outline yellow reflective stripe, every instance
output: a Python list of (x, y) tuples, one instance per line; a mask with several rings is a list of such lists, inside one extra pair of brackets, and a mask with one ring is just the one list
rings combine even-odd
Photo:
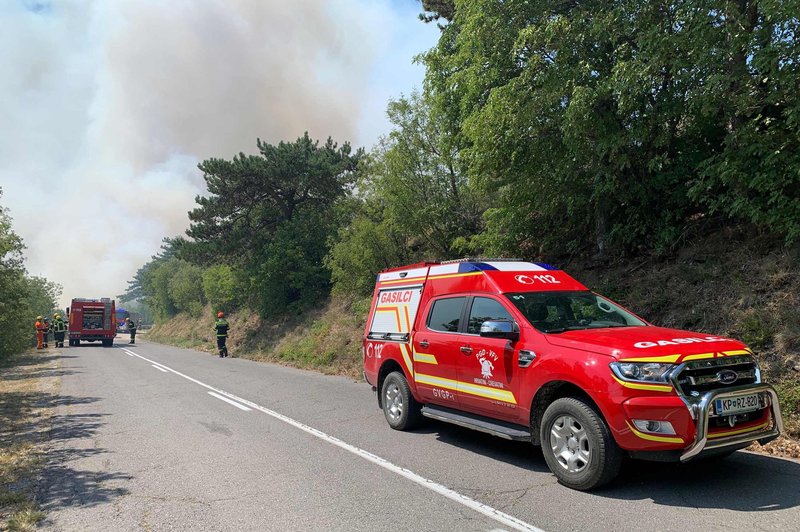
[(680, 358), (681, 354), (676, 354), (674, 355), (668, 355), (652, 357), (630, 358), (626, 358), (620, 359), (620, 362), (651, 362), (655, 363), (660, 362), (675, 363)]
[(719, 432), (712, 434), (708, 434), (708, 439), (712, 439), (719, 438), (741, 434), (749, 432), (757, 431), (767, 427), (771, 421), (768, 421), (760, 425), (753, 427), (723, 432)]
[(723, 354), (729, 356), (744, 355), (748, 355), (752, 354), (752, 352), (748, 350), (736, 350), (732, 351), (727, 351), (723, 352)]
[(438, 365), (438, 363), (434, 355), (425, 353), (419, 353), (415, 351), (413, 353), (413, 361), (417, 362), (429, 364)]
[(408, 351), (406, 344), (400, 344), (400, 349), (404, 360), (411, 376), (414, 378), (414, 371), (413, 367)]
[(685, 442), (683, 439), (676, 437), (658, 436), (644, 433), (639, 431), (632, 425), (626, 421), (626, 423), (632, 432), (637, 436), (643, 439), (651, 441), (666, 443), (677, 443), (681, 444)]
[(683, 362), (694, 360), (698, 360), (710, 358), (715, 358), (717, 355), (717, 353), (704, 353), (702, 354), (688, 355), (683, 358), (682, 361)]
[(475, 272), (463, 273), (437, 275), (433, 276), (429, 276), (428, 279), (442, 279), (449, 278), (462, 277), (478, 275), (482, 275), (484, 271), (479, 271)]
[(517, 404), (516, 400), (512, 392), (508, 391), (449, 379), (417, 373), (415, 376), (416, 383), (426, 384), (481, 397), (492, 399), (513, 404)]
[(671, 385), (647, 384), (636, 383), (620, 380), (617, 376), (612, 374), (612, 378), (621, 385), (628, 388), (639, 390), (643, 390), (665, 392), (669, 392), (673, 389)]
[(423, 281), (425, 280), (425, 277), (416, 277), (414, 278), (400, 279), (394, 280), (380, 281), (380, 285), (393, 284), (398, 284), (414, 282)]

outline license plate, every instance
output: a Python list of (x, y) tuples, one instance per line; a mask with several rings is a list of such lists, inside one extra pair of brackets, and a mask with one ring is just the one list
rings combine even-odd
[(758, 393), (746, 395), (715, 400), (715, 406), (717, 415), (729, 415), (757, 410), (761, 407), (760, 396), (759, 392)]

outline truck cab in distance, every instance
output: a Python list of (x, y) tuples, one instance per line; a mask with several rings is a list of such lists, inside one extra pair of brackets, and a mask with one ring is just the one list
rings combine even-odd
[(616, 303), (593, 292), (566, 273), (547, 265), (498, 259), (423, 263), (383, 271), (378, 276), (363, 341), (364, 377), (378, 393), (378, 403), (392, 429), (409, 430), (422, 416), (541, 446), (547, 464), (562, 484), (581, 491), (598, 487), (616, 478), (624, 454), (637, 459), (686, 461), (703, 457), (726, 455), (755, 441), (766, 443), (782, 433), (782, 419), (775, 390), (763, 382), (751, 349), (735, 339), (653, 326)]

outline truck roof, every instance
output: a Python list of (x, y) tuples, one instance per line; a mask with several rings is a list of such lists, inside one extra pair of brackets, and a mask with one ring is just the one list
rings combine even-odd
[(432, 283), (435, 294), (477, 291), (504, 293), (538, 291), (587, 291), (586, 287), (563, 271), (547, 264), (505, 259), (465, 259), (457, 261), (418, 263), (399, 268), (385, 270), (378, 275), (377, 284), (380, 289), (396, 288)]

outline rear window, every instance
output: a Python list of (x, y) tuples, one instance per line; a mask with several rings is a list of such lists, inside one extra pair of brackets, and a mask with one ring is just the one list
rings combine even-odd
[(439, 299), (434, 302), (428, 320), (428, 328), (435, 331), (448, 332), (458, 332), (462, 313), (466, 297), (451, 298)]
[(368, 334), (369, 339), (393, 340), (406, 341), (416, 318), (421, 296), (422, 287), (417, 286), (386, 289), (380, 290)]

